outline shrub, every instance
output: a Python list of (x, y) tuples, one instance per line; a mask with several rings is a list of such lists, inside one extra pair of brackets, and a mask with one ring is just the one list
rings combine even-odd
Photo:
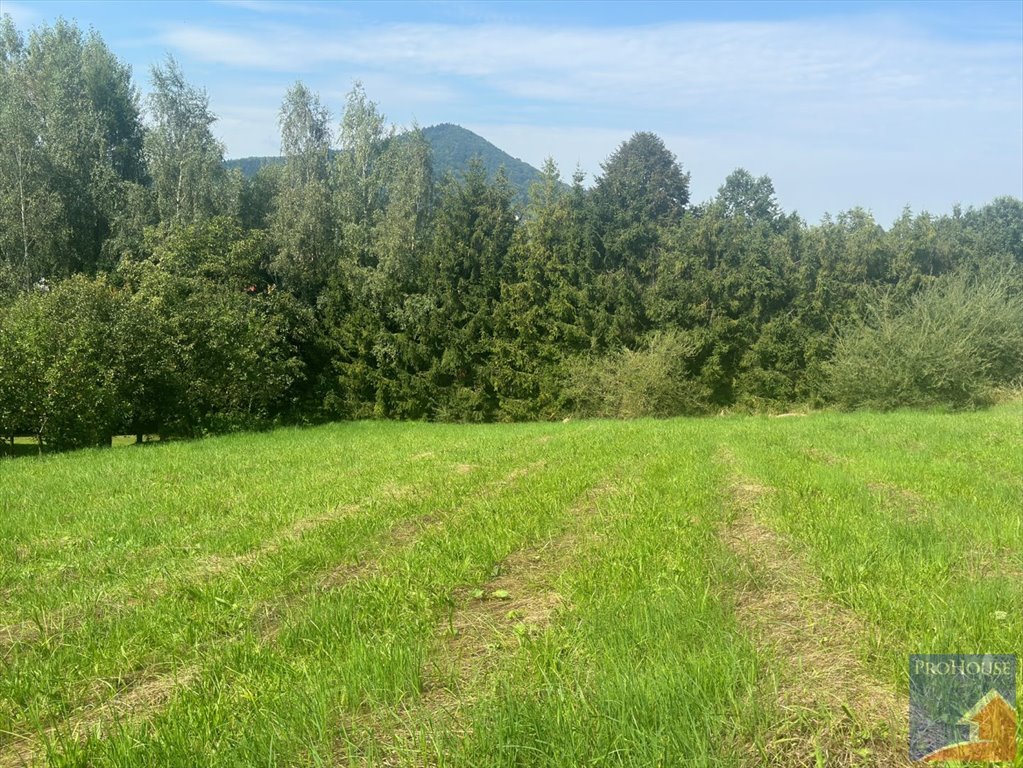
[(953, 409), (973, 408), (991, 403), (994, 387), (1009, 384), (1023, 374), (1023, 298), (1007, 276), (979, 280), (959, 273), (939, 279), (912, 297), (904, 307), (897, 306), (890, 294), (877, 294), (862, 317), (839, 332), (834, 355), (827, 367), (831, 400), (842, 407), (887, 410), (902, 407), (945, 407)]
[(604, 356), (576, 358), (568, 363), (565, 397), (576, 415), (621, 418), (634, 418), (647, 416), (662, 417), (696, 413), (706, 410), (707, 394), (705, 388), (689, 376), (688, 367), (700, 348), (693, 339), (678, 331), (654, 333), (641, 350), (622, 349)]

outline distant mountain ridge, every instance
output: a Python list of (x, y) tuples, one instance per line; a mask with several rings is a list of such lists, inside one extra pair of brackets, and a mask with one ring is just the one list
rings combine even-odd
[[(423, 136), (431, 146), (434, 177), (439, 180), (448, 172), (458, 175), (463, 174), (472, 158), (479, 158), (491, 179), (502, 166), (510, 182), (522, 200), (527, 200), (530, 185), (541, 176), (539, 170), (517, 158), (513, 157), (479, 135), (460, 126), (449, 123), (443, 123), (422, 129)], [(223, 163), (228, 169), (239, 168), (246, 177), (253, 177), (262, 166), (283, 164), (283, 156), (254, 156), (227, 160)]]

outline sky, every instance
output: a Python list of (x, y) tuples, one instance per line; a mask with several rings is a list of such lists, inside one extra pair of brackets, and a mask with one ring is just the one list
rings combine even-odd
[(219, 2), (40, 2), (0, 0), (0, 11), (11, 14), (22, 32), (62, 16), (97, 30), (114, 53), (131, 66), (141, 93), (149, 91), (149, 67), (171, 53), (191, 82), (207, 90), (227, 157), (279, 154), (278, 113), (283, 93), (298, 79), (317, 92), (338, 121), (346, 94), (357, 79), (393, 125), (458, 123), (536, 167), (552, 156), (566, 178), (579, 166), (592, 184), (607, 157), (636, 130), (656, 132), (690, 174), (693, 201), (709, 200), (735, 167), (772, 177), (780, 205), (811, 222), (862, 205), (887, 227), (908, 206), (915, 212), (948, 213), (955, 204), (979, 206), (1002, 194), (1023, 197), (1023, 0), (995, 2), (716, 2), (435, 2), (320, 3), (303, 0), (223, 0)]

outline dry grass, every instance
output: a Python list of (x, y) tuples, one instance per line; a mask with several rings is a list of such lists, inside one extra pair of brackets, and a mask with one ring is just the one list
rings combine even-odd
[(43, 633), (37, 623), (30, 621), (23, 621), (17, 623), (0, 627), (0, 654), (3, 654), (13, 646), (18, 644), (32, 642), (41, 637)]
[(439, 628), (439, 648), (424, 670), (423, 701), (427, 706), (448, 699), (465, 701), (464, 695), (480, 688), (476, 683), (492, 672), (497, 659), (506, 647), (517, 645), (519, 636), (540, 631), (563, 603), (563, 598), (550, 586), (550, 577), (566, 549), (558, 539), (539, 547), (516, 551), (494, 568), (495, 576), (479, 589), (459, 588), (454, 595), (455, 608)]
[(734, 486), (733, 495), (738, 515), (722, 535), (727, 545), (739, 558), (749, 575), (745, 587), (736, 598), (737, 617), (772, 662), (762, 681), (762, 693), (772, 692), (781, 719), (774, 724), (762, 751), (747, 753), (747, 764), (779, 766), (907, 766), (907, 704), (891, 690), (873, 679), (855, 651), (872, 630), (846, 609), (822, 597), (821, 584), (780, 535), (752, 519), (751, 507), (771, 489), (742, 481)]
[(1007, 579), (1018, 582), (1023, 580), (1023, 555), (1008, 548), (999, 548), (990, 546), (979, 546), (969, 550), (963, 558), (962, 573), (969, 579), (975, 581), (991, 579)]
[(823, 464), (831, 466), (840, 465), (846, 465), (850, 462), (843, 457), (837, 455), (833, 453), (814, 447), (809, 447), (801, 451), (802, 455), (814, 463)]

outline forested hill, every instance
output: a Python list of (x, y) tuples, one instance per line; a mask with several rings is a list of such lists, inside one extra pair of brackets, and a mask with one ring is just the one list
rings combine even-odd
[[(478, 158), (487, 171), (488, 177), (492, 180), (498, 169), (503, 167), (510, 183), (524, 200), (531, 184), (541, 176), (537, 169), (517, 158), (513, 157), (479, 135), (460, 126), (448, 123), (422, 128), (423, 135), (431, 147), (434, 177), (437, 181), (450, 171), (461, 175), (473, 158)], [(284, 163), (284, 159), (279, 156), (255, 156), (224, 161), (227, 168), (240, 168), (245, 178), (252, 178), (263, 165)]]
[(539, 179), (541, 175), (537, 169), (517, 158), (513, 157), (482, 137), (458, 125), (444, 123), (423, 129), (423, 135), (431, 146), (434, 175), (439, 179), (449, 170), (458, 173), (464, 171), (472, 158), (480, 158), (491, 181), (499, 168), (504, 167), (506, 175), (514, 188), (523, 196), (528, 194), (530, 184)]

